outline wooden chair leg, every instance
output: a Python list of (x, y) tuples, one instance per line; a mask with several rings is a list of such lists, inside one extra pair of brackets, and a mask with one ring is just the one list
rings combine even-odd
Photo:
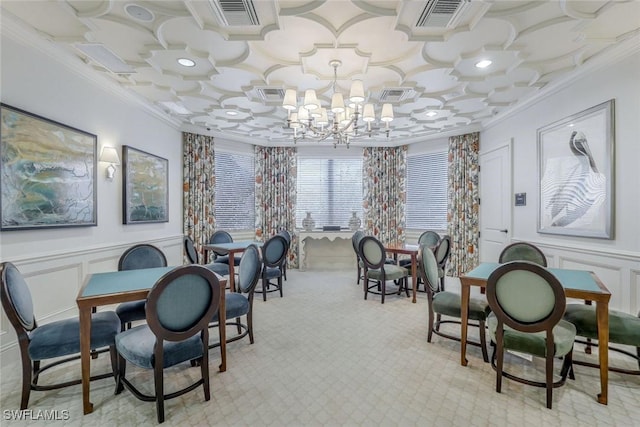
[[(164, 423), (164, 403), (163, 380), (163, 371), (162, 364), (154, 368), (154, 379), (156, 399), (157, 418), (159, 423)], [(204, 365), (204, 362), (201, 364)]]
[(33, 367), (28, 355), (24, 354), (20, 356), (22, 356), (22, 389), (20, 409), (23, 410), (27, 409), (30, 395), (32, 379), (32, 374), (33, 370), (38, 362), (33, 362)]
[(252, 320), (252, 311), (249, 311), (249, 313), (247, 313), (247, 327), (250, 341), (250, 345), (254, 343), (253, 329)]
[(488, 356), (486, 339), (485, 322), (483, 321), (479, 321), (479, 334), (482, 354), (484, 362), (487, 363), (489, 362)]
[(123, 382), (123, 378), (125, 377), (126, 369), (126, 360), (120, 355), (118, 355), (118, 371), (115, 394), (117, 395), (119, 394), (123, 391), (124, 387)]

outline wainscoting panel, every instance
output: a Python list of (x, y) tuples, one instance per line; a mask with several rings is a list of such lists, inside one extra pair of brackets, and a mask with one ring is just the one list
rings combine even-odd
[[(64, 253), (57, 252), (50, 255), (40, 255), (36, 257), (24, 257), (17, 259), (6, 258), (2, 261), (9, 261), (15, 264), (25, 278), (31, 292), (37, 321), (41, 324), (78, 315), (75, 301), (87, 275), (99, 272), (116, 271), (120, 254), (135, 243), (126, 243), (116, 245), (71, 251)], [(16, 362), (19, 358), (16, 336), (3, 310), (0, 316), (0, 360), (3, 367)], [(169, 265), (183, 265), (183, 248), (182, 235), (161, 238), (146, 242), (157, 246), (165, 253)]]

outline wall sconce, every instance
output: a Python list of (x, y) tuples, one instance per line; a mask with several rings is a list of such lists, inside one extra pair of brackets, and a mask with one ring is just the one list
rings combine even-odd
[(120, 162), (117, 149), (113, 147), (104, 146), (100, 155), (99, 160), (101, 162), (109, 163), (109, 165), (106, 169), (106, 176), (107, 180), (111, 181), (113, 180), (117, 165), (120, 165)]

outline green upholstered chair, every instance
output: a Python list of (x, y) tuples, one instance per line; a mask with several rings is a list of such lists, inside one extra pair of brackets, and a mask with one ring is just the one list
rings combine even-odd
[[(202, 385), (206, 401), (210, 400), (208, 342), (208, 326), (219, 306), (221, 289), (216, 275), (202, 266), (186, 264), (167, 273), (158, 280), (150, 291), (147, 300), (146, 323), (120, 333), (116, 337), (116, 346), (118, 353), (118, 385), (116, 393), (119, 394), (125, 387), (137, 398), (144, 401), (155, 401), (158, 423), (164, 422), (164, 401), (184, 394)], [(189, 386), (168, 394), (164, 394), (164, 370), (187, 361), (197, 360), (201, 370), (201, 378)], [(135, 387), (126, 377), (126, 368), (127, 362), (141, 368), (154, 370), (154, 395), (145, 394)]]
[[(185, 253), (190, 264), (200, 264), (199, 259), (199, 255), (196, 249), (193, 241), (190, 236), (184, 236), (184, 247)], [(221, 276), (229, 275), (229, 265), (225, 263), (220, 263), (212, 262), (214, 263), (205, 264), (204, 267), (205, 267)]]
[[(12, 263), (6, 262), (0, 264), (0, 297), (4, 311), (16, 333), (21, 358), (22, 374), (22, 389), (20, 410), (27, 409), (31, 390), (43, 391), (81, 384), (81, 379), (72, 380), (61, 383), (46, 385), (38, 384), (40, 374), (51, 368), (80, 358), (80, 330), (79, 319), (75, 317), (52, 322), (39, 326), (35, 318), (32, 298), (26, 282), (20, 272)], [(117, 368), (114, 336), (120, 331), (120, 320), (114, 311), (104, 311), (91, 315), (91, 332), (90, 347), (98, 353), (109, 350), (111, 354), (112, 372), (94, 376), (90, 380), (114, 377)], [(48, 361), (52, 362), (41, 367), (41, 361)]]
[[(461, 296), (456, 293), (446, 291), (442, 288), (438, 273), (439, 267), (434, 252), (430, 246), (422, 245), (418, 255), (418, 272), (427, 290), (429, 316), (428, 321), (428, 332), (427, 341), (431, 343), (433, 334), (460, 342), (460, 337), (445, 333), (440, 330), (440, 326), (447, 323), (460, 324), (460, 320), (455, 320), (450, 318), (461, 318)], [(467, 343), (481, 348), (484, 361), (489, 362), (488, 357), (485, 330), (485, 322), (490, 311), (487, 301), (480, 298), (470, 298), (469, 305), (469, 320), (475, 323), (469, 322), (469, 326), (479, 327), (479, 342), (468, 340)], [(443, 315), (448, 317), (447, 321), (441, 319)]]
[[(621, 353), (636, 359), (638, 366), (637, 370), (628, 369), (614, 366), (609, 366), (610, 371), (634, 375), (640, 375), (640, 313), (636, 316), (623, 312), (615, 310), (609, 310), (609, 350), (611, 350)], [(565, 311), (564, 319), (575, 325), (577, 331), (576, 335), (586, 339), (576, 339), (576, 342), (587, 345), (584, 352), (591, 353), (591, 346), (598, 346), (590, 340), (598, 340), (598, 332), (595, 308), (591, 305), (581, 304), (568, 304)], [(575, 364), (599, 368), (599, 364), (581, 360), (573, 360)], [(619, 346), (626, 346), (635, 347), (635, 354), (634, 354)], [(612, 347), (610, 344), (618, 344)]]
[[(552, 389), (564, 384), (568, 373), (573, 379), (572, 353), (576, 330), (574, 325), (563, 319), (566, 303), (564, 291), (558, 279), (544, 267), (530, 261), (513, 261), (500, 266), (488, 277), (486, 293), (492, 311), (487, 320), (488, 328), (492, 341), (495, 345), (492, 357), (492, 365), (497, 371), (496, 391), (501, 392), (502, 376), (521, 383), (546, 388), (546, 407), (552, 409)], [(545, 359), (545, 382), (536, 381), (514, 375), (504, 370), (504, 350), (510, 350)], [(553, 366), (555, 357), (564, 357), (559, 380), (554, 382)]]
[[(261, 277), (262, 285), (260, 289), (256, 288), (254, 292), (262, 293), (263, 297), (263, 301), (266, 301), (267, 293), (278, 291), (283, 298), (283, 279), (281, 266), (287, 254), (288, 245), (284, 237), (280, 235), (275, 235), (266, 241), (262, 247), (262, 253), (263, 265)], [(276, 279), (276, 282), (271, 282)]]
[[(440, 241), (440, 236), (437, 232), (430, 230), (422, 232), (418, 239), (418, 245), (425, 245), (431, 247), (434, 251)], [(399, 265), (406, 267), (411, 265), (411, 260), (406, 258), (399, 261)]]
[[(221, 243), (232, 243), (233, 239), (231, 235), (226, 231), (222, 230), (216, 230), (210, 237), (209, 242), (210, 244)], [(214, 257), (213, 262), (224, 263), (229, 264), (229, 257), (227, 253), (217, 252), (213, 251)], [(234, 258), (234, 266), (239, 265), (241, 255), (235, 255)]]
[(360, 241), (366, 234), (361, 230), (357, 230), (352, 236), (352, 244), (354, 251), (356, 255), (357, 273), (357, 284), (359, 285), (360, 281), (363, 276), (362, 273), (364, 266), (363, 262), (359, 254), (358, 250)]
[(283, 278), (286, 282), (287, 278), (287, 274), (286, 276), (287, 270), (288, 258), (289, 250), (291, 246), (291, 242), (292, 238), (290, 232), (285, 229), (283, 229), (277, 233), (279, 235), (285, 238), (285, 239), (287, 243), (287, 251), (281, 267)]
[[(163, 252), (158, 248), (150, 244), (138, 244), (129, 248), (121, 255), (118, 265), (118, 271), (142, 269), (146, 268), (163, 267), (167, 266), (167, 261)], [(122, 303), (116, 308), (116, 313), (120, 319), (123, 332), (125, 328), (130, 328), (133, 321), (144, 320), (146, 316), (145, 311), (145, 306), (146, 300), (140, 300)]]
[(372, 293), (381, 295), (381, 303), (384, 304), (385, 296), (391, 294), (386, 292), (386, 282), (390, 280), (399, 284), (398, 289), (391, 292), (399, 294), (404, 287), (407, 298), (409, 294), (407, 283), (408, 272), (406, 268), (393, 264), (386, 264), (386, 260), (384, 247), (380, 241), (372, 236), (365, 236), (360, 240), (359, 249), (359, 253), (363, 262), (364, 292), (364, 299), (367, 299), (368, 293)]
[[(262, 265), (262, 261), (260, 251), (256, 245), (252, 244), (246, 248), (242, 255), (241, 261), (238, 268), (238, 278), (236, 282), (237, 292), (229, 293), (225, 293), (225, 301), (226, 325), (236, 326), (237, 330), (237, 335), (227, 338), (227, 343), (241, 339), (248, 335), (251, 344), (254, 344), (252, 313), (254, 294), (254, 290), (261, 275)], [(219, 327), (219, 313), (216, 312), (209, 327)], [(219, 346), (221, 342), (216, 342), (209, 345), (210, 348)], [(246, 316), (246, 324), (241, 323), (241, 316)]]
[(435, 247), (434, 252), (438, 266), (438, 274), (441, 284), (441, 289), (445, 290), (446, 265), (450, 256), (451, 248), (451, 240), (449, 235), (444, 235), (440, 240)]
[(512, 261), (528, 261), (533, 262), (544, 267), (547, 267), (547, 261), (545, 256), (539, 248), (532, 244), (527, 242), (515, 242), (505, 247), (501, 252), (499, 256), (499, 263), (504, 263)]

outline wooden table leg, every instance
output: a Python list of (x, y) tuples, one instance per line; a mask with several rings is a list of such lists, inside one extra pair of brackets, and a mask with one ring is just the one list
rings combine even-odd
[(461, 279), (460, 281), (461, 283), (461, 365), (466, 367), (468, 362), (466, 358), (467, 331), (468, 325), (468, 312), (470, 296), (470, 285), (465, 283), (465, 281)]
[(418, 285), (417, 268), (417, 258), (416, 254), (412, 253), (411, 256), (411, 274), (412, 278), (413, 296), (412, 302), (416, 304), (417, 290)]
[[(221, 298), (219, 306), (219, 314), (218, 318), (219, 322), (219, 337), (220, 341), (221, 363), (219, 366), (219, 372), (226, 372), (226, 310), (225, 287), (224, 283), (221, 287)], [(230, 273), (232, 273), (231, 268), (230, 264)]]
[(91, 307), (79, 307), (80, 337), (81, 367), (83, 406), (84, 415), (91, 413), (93, 410), (93, 405), (90, 401), (90, 347), (91, 325)]
[(609, 326), (608, 302), (596, 301), (596, 313), (598, 329), (598, 341), (600, 373), (601, 391), (598, 395), (598, 402), (607, 406), (608, 400), (608, 356)]

